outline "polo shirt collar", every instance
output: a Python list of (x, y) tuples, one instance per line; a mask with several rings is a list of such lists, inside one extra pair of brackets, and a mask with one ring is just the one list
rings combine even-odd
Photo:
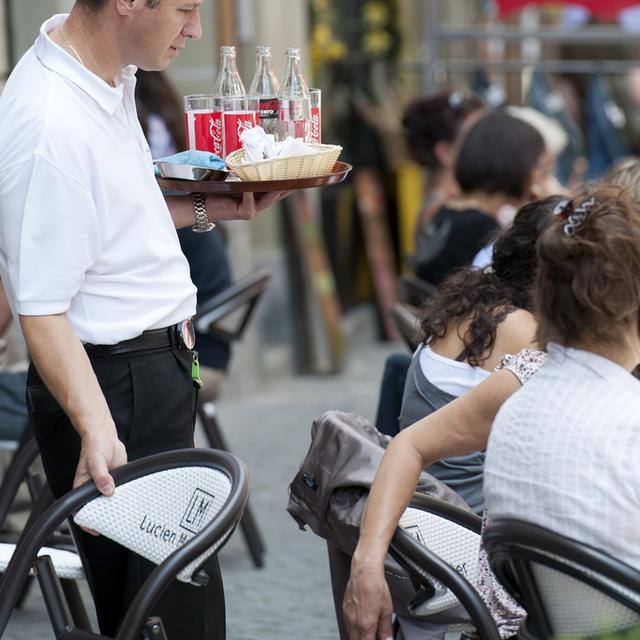
[(44, 66), (68, 79), (86, 93), (109, 114), (113, 115), (118, 107), (122, 104), (125, 91), (132, 96), (135, 85), (135, 75), (137, 68), (131, 65), (126, 67), (120, 71), (114, 80), (116, 87), (111, 87), (102, 79), (84, 67), (71, 55), (52, 41), (48, 33), (66, 21), (68, 14), (58, 14), (49, 19), (42, 25), (35, 43), (35, 51), (38, 58)]

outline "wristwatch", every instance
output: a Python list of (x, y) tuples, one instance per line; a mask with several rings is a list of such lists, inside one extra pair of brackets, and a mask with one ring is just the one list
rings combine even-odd
[(201, 192), (192, 193), (192, 200), (194, 211), (195, 223), (192, 227), (192, 230), (197, 233), (205, 233), (210, 231), (216, 226), (215, 223), (209, 221), (206, 206), (206, 195)]

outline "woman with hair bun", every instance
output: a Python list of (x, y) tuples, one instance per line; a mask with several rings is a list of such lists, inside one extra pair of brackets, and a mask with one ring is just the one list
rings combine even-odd
[(637, 522), (640, 502), (640, 382), (630, 374), (640, 362), (640, 219), (636, 204), (617, 188), (608, 188), (579, 196), (558, 206), (553, 224), (544, 231), (538, 243), (539, 265), (536, 292), (539, 343), (547, 348), (547, 361), (534, 377), (502, 406), (492, 427), (485, 463), (485, 491), (489, 520), (508, 517), (525, 520), (602, 550), (640, 570)]

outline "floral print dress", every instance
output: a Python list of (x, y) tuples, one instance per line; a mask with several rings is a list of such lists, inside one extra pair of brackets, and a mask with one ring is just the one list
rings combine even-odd
[[(520, 625), (526, 616), (526, 612), (506, 591), (500, 584), (490, 568), (487, 555), (481, 542), (480, 547), (476, 587), (495, 621), (502, 638), (508, 638), (516, 635)], [(514, 355), (505, 355), (495, 371), (504, 369), (508, 370), (516, 376), (523, 386), (532, 375), (536, 373), (545, 361), (547, 357), (546, 352), (533, 349), (526, 349)], [(484, 531), (488, 523), (486, 511), (483, 516), (482, 529)]]

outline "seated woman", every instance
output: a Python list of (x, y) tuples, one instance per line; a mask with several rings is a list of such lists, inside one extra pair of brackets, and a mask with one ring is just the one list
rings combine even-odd
[[(532, 290), (537, 268), (536, 241), (542, 231), (551, 221), (553, 209), (562, 198), (553, 197), (526, 205), (519, 211), (511, 227), (496, 240), (493, 249), (492, 266), (479, 270), (469, 267), (458, 270), (444, 281), (436, 294), (428, 299), (423, 310), (421, 327), (423, 339), (415, 354), (407, 376), (400, 418), (400, 429), (405, 428), (437, 410), (468, 391), (490, 375), (505, 354), (515, 353), (532, 344), (537, 326), (532, 313), (533, 301)], [(471, 454), (438, 461), (427, 468), (430, 473), (459, 493), (476, 513), (484, 511), (483, 478), (484, 452), (477, 451)]]
[[(393, 440), (387, 449), (371, 490), (357, 548), (354, 554), (351, 569), (351, 576), (344, 599), (344, 618), (352, 638), (379, 632), (381, 637), (390, 637), (391, 600), (384, 576), (383, 564), (387, 549), (400, 517), (412, 497), (420, 471), (434, 462), (450, 456), (467, 454), (486, 447), (496, 414), (504, 402), (539, 371), (547, 357), (544, 351), (527, 349), (517, 355), (505, 358), (495, 373), (466, 394), (408, 428)], [(503, 639), (515, 634), (524, 613), (499, 585), (491, 573), (485, 556), (481, 549), (477, 586), (497, 624)], [(620, 170), (607, 175), (609, 185), (623, 185), (630, 197), (637, 197), (635, 189), (629, 189), (626, 171)]]
[(540, 266), (536, 289), (539, 342), (547, 347), (548, 360), (534, 378), (502, 406), (491, 429), (485, 472), (488, 518), (511, 517), (525, 520), (600, 549), (640, 570), (637, 520), (640, 509), (640, 382), (630, 374), (640, 362), (640, 220), (635, 203), (615, 189), (576, 197), (560, 206), (553, 224), (543, 232), (538, 244)]
[(538, 181), (542, 176), (542, 162), (545, 152), (543, 137), (530, 125), (521, 120), (502, 112), (492, 112), (480, 118), (467, 133), (461, 145), (455, 165), (455, 178), (461, 190), (460, 194), (448, 200), (419, 232), (416, 241), (416, 255), (420, 257), (415, 266), (416, 275), (436, 286), (456, 268), (469, 265), (492, 233), (499, 229), (499, 212), (506, 206), (518, 208), (532, 199), (532, 194)]
[[(444, 203), (460, 191), (455, 178), (454, 171), (457, 150), (463, 137), (469, 129), (485, 112), (485, 105), (477, 94), (467, 89), (453, 91), (448, 91), (417, 99), (408, 105), (403, 115), (402, 124), (407, 150), (413, 161), (424, 168), (424, 177), (425, 191), (421, 207), (416, 219), (415, 233), (417, 235)], [(413, 259), (419, 263), (423, 260), (418, 252)], [(414, 303), (421, 303), (422, 299)]]
[[(455, 273), (441, 285), (439, 292), (429, 299), (425, 307), (423, 324), (424, 341), (414, 356), (407, 381), (401, 419), (403, 427), (431, 413), (465, 393), (490, 375), (505, 354), (518, 352), (532, 343), (536, 329), (535, 321), (530, 311), (532, 307), (532, 290), (537, 266), (536, 241), (541, 232), (551, 221), (554, 208), (563, 198), (554, 197), (524, 206), (518, 213), (511, 227), (503, 232), (494, 245), (493, 268), (482, 271), (466, 268)], [(475, 511), (481, 513), (484, 507), (482, 480), (484, 457), (481, 446), (461, 457), (448, 457), (429, 466), (428, 471), (460, 494)], [(441, 630), (434, 622), (418, 623), (397, 610), (403, 633), (425, 637), (438, 637)], [(340, 590), (334, 567), (346, 561), (330, 548), (334, 591)], [(416, 475), (410, 490), (415, 489)]]

